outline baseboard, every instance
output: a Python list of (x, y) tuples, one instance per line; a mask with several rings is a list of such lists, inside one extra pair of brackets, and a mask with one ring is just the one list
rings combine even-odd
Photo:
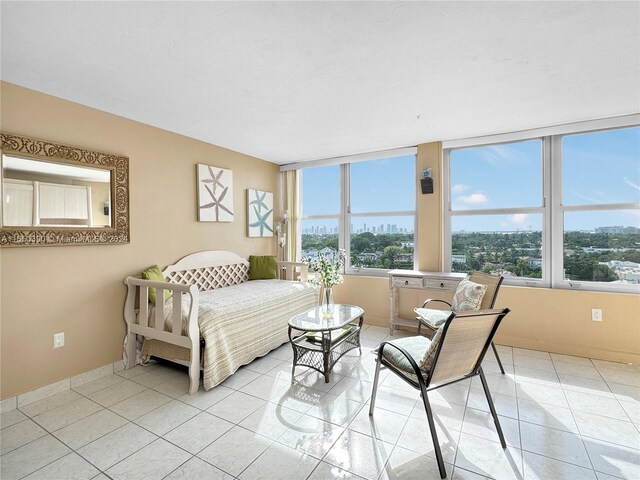
[(0, 403), (0, 414), (25, 406), (71, 389), (111, 374), (115, 373), (124, 369), (124, 363), (121, 359), (120, 361), (83, 373), (49, 385), (44, 386), (35, 390), (2, 400)]
[(378, 317), (371, 315), (367, 315), (365, 311), (365, 315), (364, 324), (366, 325), (370, 325), (384, 327), (389, 327), (389, 318)]
[(497, 334), (495, 338), (495, 343), (501, 345), (555, 353), (615, 362), (640, 365), (640, 354), (631, 352), (619, 352), (591, 347), (576, 345), (558, 344), (539, 341), (534, 339)]

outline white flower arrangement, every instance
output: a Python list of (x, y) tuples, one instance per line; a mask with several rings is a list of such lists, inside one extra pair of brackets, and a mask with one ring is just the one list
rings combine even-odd
[(326, 255), (322, 253), (318, 254), (317, 258), (312, 259), (308, 258), (303, 260), (309, 267), (313, 271), (319, 275), (309, 280), (310, 283), (324, 287), (325, 289), (329, 289), (336, 285), (343, 283), (344, 280), (341, 271), (344, 265), (346, 253), (344, 249), (340, 249), (337, 254), (333, 253)]

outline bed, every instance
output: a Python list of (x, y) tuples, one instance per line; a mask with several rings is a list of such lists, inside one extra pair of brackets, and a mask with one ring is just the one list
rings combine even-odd
[[(124, 314), (127, 330), (124, 353), (125, 368), (132, 368), (137, 362), (154, 356), (189, 366), (190, 393), (197, 391), (199, 386), (199, 373), (202, 368), (205, 391), (213, 388), (242, 366), (278, 347), (287, 341), (287, 321), (293, 316), (318, 304), (318, 293), (316, 288), (307, 282), (308, 271), (305, 264), (293, 262), (278, 262), (276, 280), (249, 280), (249, 262), (233, 253), (224, 251), (205, 251), (186, 256), (163, 271), (165, 282), (145, 280), (129, 276), (124, 281), (128, 288)], [(152, 306), (148, 301), (149, 289), (156, 289), (156, 303)], [(137, 336), (143, 338), (141, 352), (137, 352)], [(165, 301), (165, 291), (171, 292), (170, 298)]]

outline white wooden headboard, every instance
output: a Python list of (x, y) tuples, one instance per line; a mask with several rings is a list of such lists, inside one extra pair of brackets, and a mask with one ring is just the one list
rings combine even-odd
[(163, 272), (165, 279), (172, 283), (187, 285), (196, 285), (199, 291), (205, 291), (246, 282), (249, 278), (249, 262), (235, 253), (226, 251), (202, 251), (185, 256), (174, 264), (166, 267)]
[[(202, 251), (185, 256), (174, 264), (166, 267), (163, 272), (165, 280), (172, 283), (184, 285), (195, 285), (200, 292), (238, 284), (249, 280), (249, 262), (245, 259), (232, 252), (226, 251)], [(305, 264), (297, 262), (287, 262), (277, 261), (277, 278), (283, 280), (308, 281), (308, 268)]]

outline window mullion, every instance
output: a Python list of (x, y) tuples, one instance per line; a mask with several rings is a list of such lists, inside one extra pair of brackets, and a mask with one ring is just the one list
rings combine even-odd
[(514, 207), (495, 209), (485, 209), (463, 210), (456, 210), (450, 211), (450, 216), (471, 216), (494, 215), (506, 215), (518, 213), (543, 213), (544, 207), (541, 206), (537, 207)]
[(564, 266), (563, 262), (564, 240), (564, 212), (562, 204), (562, 136), (555, 136), (551, 138), (551, 176), (550, 180), (551, 186), (551, 204), (550, 209), (551, 243), (550, 248), (552, 269), (551, 286), (556, 287), (564, 281)]
[(344, 267), (346, 272), (351, 268), (350, 251), (350, 220), (350, 168), (350, 164), (343, 164), (341, 167), (341, 202), (339, 228), (339, 248), (344, 249), (346, 254)]
[(443, 246), (444, 250), (443, 255), (444, 271), (449, 272), (452, 270), (452, 234), (451, 227), (452, 223), (451, 218), (452, 215), (450, 193), (450, 150), (445, 150), (443, 153), (443, 169), (442, 176), (443, 180), (441, 185), (443, 201), (442, 203), (444, 210), (444, 235)]
[(553, 196), (553, 177), (552, 173), (553, 165), (553, 137), (546, 136), (542, 140), (543, 149), (542, 166), (543, 209), (542, 230), (542, 278), (543, 284), (547, 287), (551, 287), (555, 263), (553, 260), (553, 227), (552, 222), (551, 207)]
[(405, 211), (401, 211), (379, 212), (361, 212), (355, 213), (349, 212), (349, 214), (352, 218), (363, 217), (380, 217), (403, 216), (411, 216), (416, 214), (416, 210), (409, 210)]
[(571, 205), (563, 206), (563, 211), (568, 212), (592, 211), (623, 210), (627, 210), (640, 209), (640, 203), (612, 203), (610, 204), (593, 204)]

